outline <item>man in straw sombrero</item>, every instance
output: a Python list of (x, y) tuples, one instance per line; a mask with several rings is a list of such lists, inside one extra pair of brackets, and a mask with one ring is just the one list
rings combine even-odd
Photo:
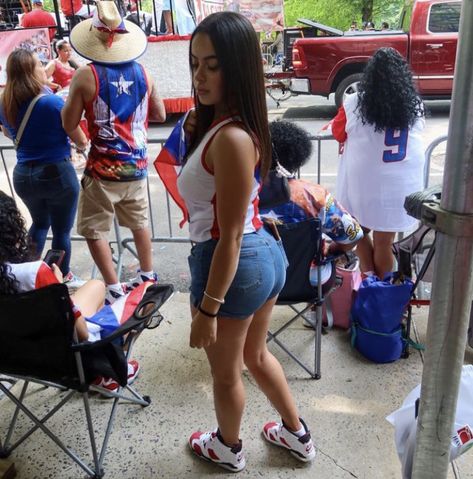
[(153, 269), (150, 233), (148, 226), (148, 203), (146, 189), (147, 163), (147, 128), (148, 120), (163, 122), (166, 118), (164, 105), (148, 72), (136, 60), (146, 51), (147, 41), (145, 34), (137, 25), (122, 19), (113, 1), (98, 1), (93, 18), (81, 22), (71, 30), (70, 43), (79, 55), (91, 61), (88, 65), (79, 68), (73, 78), (68, 98), (62, 113), (63, 125), (66, 132), (74, 130), (78, 125), (84, 112), (87, 120), (91, 145), (83, 177), (78, 210), (77, 232), (86, 238), (91, 254), (107, 285), (106, 302), (112, 303), (125, 293), (126, 287), (119, 283), (108, 244), (108, 237), (115, 214), (120, 225), (131, 229), (137, 249), (140, 266), (139, 275), (126, 286), (134, 286), (148, 279), (157, 279)]

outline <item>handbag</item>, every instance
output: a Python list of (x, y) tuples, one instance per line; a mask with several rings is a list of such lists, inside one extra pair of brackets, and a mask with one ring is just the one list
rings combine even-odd
[(34, 107), (37, 102), (41, 97), (45, 96), (45, 94), (39, 94), (33, 98), (30, 103), (23, 117), (14, 140), (14, 149), (17, 150), (18, 148), (26, 126), (30, 117)]
[(341, 285), (334, 290), (326, 299), (323, 306), (323, 322), (329, 327), (338, 327), (346, 330), (350, 328), (350, 313), (358, 290), (362, 281), (359, 269), (359, 260), (353, 253), (349, 252), (342, 258), (346, 258), (346, 261), (337, 261), (336, 268), (336, 277), (341, 279)]
[(397, 273), (389, 273), (382, 281), (376, 276), (370, 276), (363, 280), (359, 289), (351, 311), (351, 338), (352, 346), (368, 359), (377, 363), (385, 363), (394, 361), (400, 358), (404, 349), (405, 342), (401, 323), (403, 315), (410, 299), (413, 286), (413, 281)]

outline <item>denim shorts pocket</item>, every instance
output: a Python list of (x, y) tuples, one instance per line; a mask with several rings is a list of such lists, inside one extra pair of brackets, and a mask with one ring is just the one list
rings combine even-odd
[(284, 264), (285, 269), (287, 269), (289, 265), (289, 263), (284, 247), (282, 243), (282, 240), (277, 240), (276, 243), (281, 253), (283, 258)]
[(263, 276), (261, 264), (256, 260), (257, 254), (256, 250), (248, 253), (248, 255), (240, 255), (240, 258), (237, 270), (231, 286), (231, 290), (243, 294), (248, 293), (258, 288), (263, 282)]
[(243, 248), (240, 252), (240, 259), (245, 258), (255, 258), (257, 255), (257, 251), (253, 250), (246, 250), (246, 252)]

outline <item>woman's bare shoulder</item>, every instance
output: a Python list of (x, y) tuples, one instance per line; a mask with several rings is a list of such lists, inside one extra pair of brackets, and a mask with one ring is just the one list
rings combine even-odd
[(216, 134), (212, 143), (216, 148), (228, 148), (234, 147), (240, 149), (250, 148), (254, 150), (254, 142), (248, 131), (241, 124), (234, 122), (236, 123), (230, 123), (222, 127)]

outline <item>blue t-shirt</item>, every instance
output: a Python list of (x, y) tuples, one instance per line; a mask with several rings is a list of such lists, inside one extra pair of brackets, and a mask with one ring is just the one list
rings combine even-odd
[[(70, 157), (70, 145), (69, 140), (62, 126), (61, 111), (64, 105), (63, 99), (53, 94), (47, 94), (39, 99), (35, 105), (22, 135), (19, 147), (17, 151), (17, 160), (20, 164), (25, 162), (36, 161), (47, 163), (55, 163)], [(0, 108), (0, 122), (8, 131), (12, 138), (16, 138), (17, 128), (7, 123), (2, 106)], [(28, 107), (29, 101), (20, 107), (18, 127)]]

